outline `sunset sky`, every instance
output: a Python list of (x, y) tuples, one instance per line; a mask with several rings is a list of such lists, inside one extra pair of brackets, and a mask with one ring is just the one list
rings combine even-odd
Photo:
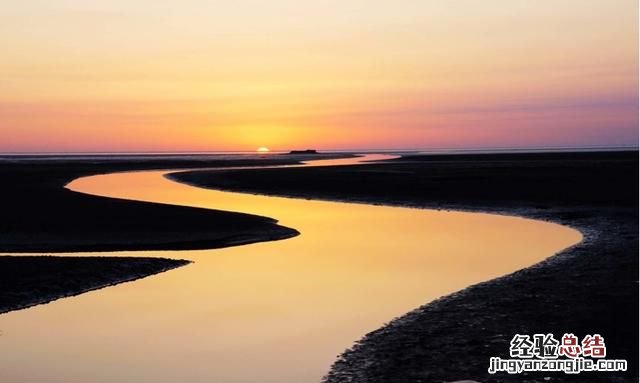
[(0, 74), (0, 152), (179, 151), (252, 150), (262, 146), (281, 151), (296, 148), (338, 149), (535, 147), (546, 146), (637, 146), (638, 135), (638, 0), (425, 0), (221, 1), (187, 0), (176, 1), (146, 0), (26, 0), (5, 2), (0, 9)]

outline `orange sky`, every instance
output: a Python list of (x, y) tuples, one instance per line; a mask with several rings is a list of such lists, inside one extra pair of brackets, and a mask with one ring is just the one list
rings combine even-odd
[(0, 152), (49, 151), (197, 151), (305, 148), (332, 149), (363, 148), (454, 148), (548, 146), (637, 145), (638, 136), (638, 5), (636, 0), (573, 0), (351, 1), (330, 0), (302, 2), (292, 0), (215, 2), (200, 0), (166, 1), (87, 1), (61, 0), (46, 2), (28, 0), (4, 5), (1, 10), (0, 40), (3, 50), (0, 66)]

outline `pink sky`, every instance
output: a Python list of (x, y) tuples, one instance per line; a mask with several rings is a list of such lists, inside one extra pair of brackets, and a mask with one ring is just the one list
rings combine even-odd
[(197, 0), (174, 2), (84, 1), (66, 0), (53, 3), (15, 2), (3, 7), (0, 39), (4, 52), (0, 67), (3, 77), (0, 89), (0, 152), (179, 151), (249, 150), (262, 146), (284, 150), (311, 147), (321, 149), (459, 148), (567, 146), (637, 146), (638, 140), (638, 1), (618, 0), (462, 1), (279, 1), (268, 2), (243, 0), (215, 5)]

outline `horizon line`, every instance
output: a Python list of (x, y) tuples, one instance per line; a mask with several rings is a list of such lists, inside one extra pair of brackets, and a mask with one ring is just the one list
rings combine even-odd
[[(494, 151), (498, 152), (517, 151), (573, 151), (596, 150), (639, 150), (639, 144), (633, 145), (614, 145), (568, 146), (524, 146), (502, 147), (476, 147), (454, 148), (362, 148), (358, 149), (354, 148), (342, 149), (317, 149), (318, 152), (335, 153), (372, 152), (431, 152), (435, 154), (469, 152), (489, 152)], [(292, 150), (301, 150), (299, 149), (275, 149), (265, 153), (259, 153), (254, 150), (216, 150), (204, 151), (200, 150), (170, 151), (78, 151), (28, 151), (0, 152), (0, 156), (23, 155), (174, 155), (239, 154), (259, 154), (263, 155), (274, 154), (287, 153)]]

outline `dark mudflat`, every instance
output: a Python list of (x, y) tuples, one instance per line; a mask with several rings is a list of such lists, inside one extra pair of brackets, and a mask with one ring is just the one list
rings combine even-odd
[(75, 295), (120, 283), (134, 280), (188, 264), (187, 260), (174, 260), (162, 258), (99, 257), (21, 256), (0, 256), (0, 313), (29, 307), (38, 304), (47, 303), (56, 299)]
[(268, 169), (237, 171), (226, 171), (222, 173), (202, 171), (174, 173), (172, 177), (177, 180), (214, 188), (246, 191), (256, 193), (355, 201), (356, 200), (420, 205), (463, 204), (475, 209), (526, 207), (545, 207), (631, 204), (637, 200), (638, 158), (637, 152), (502, 154), (407, 156), (394, 160), (364, 165), (328, 167)]
[[(638, 151), (624, 152), (525, 154), (409, 156), (402, 159), (362, 166), (246, 171), (226, 171), (224, 175), (201, 171), (173, 174), (173, 179), (212, 188), (301, 197), (438, 208), (445, 208), (513, 214), (558, 222), (578, 228), (586, 237), (582, 243), (534, 266), (494, 280), (479, 284), (425, 305), (366, 336), (338, 359), (326, 378), (327, 382), (389, 383), (404, 382), (441, 382), (467, 379), (486, 382), (638, 381)], [(508, 357), (509, 341), (515, 333), (554, 333), (558, 338), (567, 331), (581, 336), (599, 332), (605, 339), (609, 358), (628, 359), (628, 373), (597, 373), (574, 375), (555, 373), (524, 375), (489, 375), (487, 371), (490, 356)]]
[[(0, 253), (36, 253), (94, 251), (204, 249), (286, 238), (297, 235), (298, 231), (278, 225), (274, 219), (246, 214), (139, 202), (85, 195), (64, 189), (64, 185), (78, 177), (95, 174), (129, 170), (239, 166), (264, 166), (296, 163), (309, 157), (302, 156), (273, 156), (240, 159), (215, 156), (149, 156), (125, 156), (0, 156), (0, 213)], [(94, 289), (139, 278), (184, 265), (186, 261), (156, 258), (78, 257), (0, 256), (0, 313), (21, 308)]]
[(290, 237), (298, 233), (294, 230), (277, 225), (274, 219), (246, 214), (132, 201), (87, 195), (64, 189), (64, 185), (76, 178), (87, 175), (117, 171), (184, 167), (253, 166), (288, 163), (296, 163), (294, 159), (285, 161), (276, 156), (262, 160), (222, 160), (210, 159), (206, 161), (201, 158), (143, 157), (128, 158), (124, 157), (66, 157), (46, 158), (38, 157), (0, 158), (0, 178), (3, 182), (0, 192), (0, 209), (3, 218), (0, 222), (0, 252), (51, 252), (196, 249), (223, 247), (228, 245)]

